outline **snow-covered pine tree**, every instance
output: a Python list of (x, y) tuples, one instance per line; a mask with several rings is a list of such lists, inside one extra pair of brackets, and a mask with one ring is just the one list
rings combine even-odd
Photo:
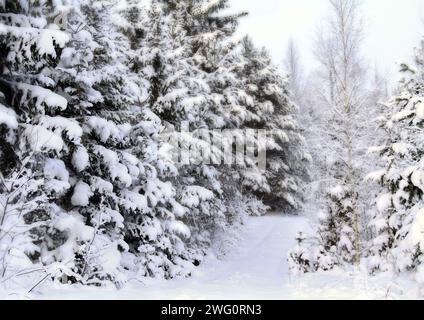
[[(63, 119), (57, 115), (68, 107), (66, 99), (51, 90), (55, 83), (48, 75), (59, 63), (61, 52), (70, 38), (55, 25), (51, 23), (50, 15), (55, 9), (51, 3), (44, 1), (35, 2), (23, 0), (20, 1), (1, 1), (0, 8), (2, 53), (0, 123), (1, 145), (0, 157), (2, 217), (1, 231), (3, 263), (2, 275), (13, 276), (20, 268), (29, 266), (28, 261), (39, 265), (40, 269), (52, 277), (65, 275), (75, 275), (67, 263), (73, 263), (73, 257), (64, 255), (55, 261), (49, 260), (50, 252), (55, 251), (64, 253), (78, 241), (88, 240), (92, 230), (77, 217), (72, 216), (57, 207), (54, 201), (58, 195), (64, 195), (70, 187), (69, 178), (64, 162), (60, 160), (60, 154), (65, 147), (64, 136), (76, 140), (80, 130), (63, 132), (60, 127), (46, 126), (46, 122), (60, 124)], [(7, 254), (26, 264), (9, 265)]]
[(236, 32), (240, 19), (247, 14), (243, 12), (231, 14), (222, 12), (230, 7), (230, 2), (226, 0), (213, 1), (207, 0), (201, 1), (189, 1), (191, 8), (188, 12), (190, 17), (185, 21), (185, 27), (192, 38), (191, 47), (191, 55), (193, 56), (195, 65), (203, 72), (204, 78), (210, 89), (209, 93), (206, 98), (208, 103), (208, 109), (203, 115), (204, 120), (209, 129), (222, 131), (221, 140), (223, 145), (224, 157), (229, 151), (233, 153), (231, 164), (223, 161), (219, 164), (215, 165), (215, 169), (220, 173), (219, 177), (224, 201), (226, 225), (231, 229), (243, 222), (243, 218), (248, 214), (259, 214), (264, 213), (266, 209), (256, 197), (242, 187), (241, 172), (246, 170), (246, 159), (238, 156), (245, 156), (237, 149), (237, 145), (246, 145), (245, 133), (241, 131), (244, 117), (248, 114), (239, 101), (244, 98), (238, 88), (238, 81), (233, 58), (236, 52), (237, 44), (233, 39), (234, 32)]
[[(129, 46), (123, 50), (130, 52), (127, 64), (131, 76), (136, 87), (143, 88), (132, 109), (132, 128), (131, 137), (132, 153), (142, 161), (142, 173), (137, 183), (139, 192), (146, 197), (148, 205), (148, 216), (142, 211), (135, 214), (131, 212), (125, 216), (126, 234), (126, 240), (130, 245), (130, 252), (133, 256), (132, 262), (128, 265), (141, 265), (138, 272), (146, 276), (156, 276), (170, 278), (189, 275), (196, 261), (187, 248), (185, 243), (191, 239), (192, 233), (184, 222), (187, 218), (189, 210), (182, 205), (178, 183), (179, 173), (172, 157), (171, 147), (163, 137), (163, 133), (166, 123), (166, 119), (160, 119), (161, 113), (152, 102), (152, 91), (156, 92), (160, 81), (150, 81), (156, 74), (154, 70), (158, 47), (149, 47), (149, 41), (161, 41), (161, 37), (166, 34), (156, 34), (153, 26), (158, 8), (147, 11), (139, 1), (128, 0), (126, 7), (118, 10), (125, 19), (125, 23), (117, 25), (127, 38)], [(151, 83), (155, 83), (155, 89), (151, 91)], [(159, 37), (153, 40), (154, 35)], [(120, 18), (113, 21), (121, 21)]]
[(387, 105), (387, 121), (384, 125), (386, 132), (386, 143), (380, 147), (381, 153), (381, 158), (385, 163), (385, 167), (369, 176), (381, 184), (382, 190), (376, 202), (377, 212), (370, 224), (374, 236), (371, 242), (371, 248), (367, 262), (371, 273), (388, 271), (403, 272), (414, 272), (418, 281), (424, 284), (424, 203), (423, 199), (424, 195), (423, 173), (424, 167), (423, 157), (424, 151), (424, 44), (423, 40), (420, 48), (415, 51), (415, 59), (413, 67), (402, 63), (401, 68), (402, 78), (399, 89), (399, 94), (392, 98)]
[(222, 202), (222, 193), (221, 184), (218, 179), (219, 173), (209, 162), (209, 158), (218, 157), (219, 150), (213, 150), (210, 139), (212, 134), (205, 121), (204, 113), (209, 111), (207, 98), (211, 90), (204, 79), (203, 72), (195, 65), (191, 51), (191, 39), (187, 34), (181, 23), (186, 9), (182, 4), (176, 4), (175, 10), (164, 13), (162, 1), (153, 1), (149, 14), (147, 29), (153, 31), (146, 37), (145, 42), (140, 51), (141, 63), (144, 67), (141, 74), (149, 81), (149, 96), (146, 104), (161, 118), (166, 129), (161, 136), (164, 141), (170, 140), (173, 144), (173, 160), (178, 163), (178, 177), (173, 180), (177, 188), (177, 197), (187, 213), (183, 219), (186, 224), (190, 226), (192, 236), (189, 240), (190, 253), (195, 261), (200, 261), (206, 249), (211, 243), (211, 238), (215, 230), (224, 223), (224, 206)]
[(355, 234), (352, 224), (352, 216), (353, 206), (351, 201), (353, 195), (349, 193), (349, 189), (339, 186), (329, 190), (326, 196), (329, 200), (327, 210), (319, 212), (317, 219), (317, 225), (314, 231), (314, 237), (304, 235), (298, 239), (298, 245), (288, 253), (289, 268), (295, 273), (304, 273), (315, 272), (319, 270), (326, 271), (332, 270), (336, 266), (341, 266), (346, 263), (351, 264), (355, 262), (351, 259), (354, 255), (354, 246), (353, 246)]
[[(273, 136), (269, 142), (269, 150), (277, 148), (280, 152), (269, 152), (269, 157), (274, 158), (269, 165), (267, 174), (273, 189), (268, 188), (265, 174), (246, 168), (246, 164), (242, 164), (240, 168), (216, 167), (220, 172), (224, 172), (222, 184), (227, 189), (223, 193), (233, 195), (233, 199), (226, 199), (227, 215), (231, 217), (230, 211), (243, 211), (239, 208), (231, 208), (232, 204), (239, 203), (244, 195), (255, 189), (259, 194), (251, 199), (252, 206), (263, 212), (265, 207), (258, 205), (257, 197), (269, 196), (267, 203), (291, 211), (298, 206), (299, 176), (303, 174), (306, 153), (299, 147), (303, 142), (294, 117), (295, 107), (288, 97), (288, 85), (280, 75), (267, 54), (258, 50), (256, 57), (249, 57), (253, 60), (261, 56), (261, 65), (256, 61), (246, 62), (236, 54), (237, 44), (230, 38), (237, 28), (239, 18), (245, 13), (223, 16), (220, 11), (228, 7), (228, 1), (175, 1), (166, 2), (165, 11), (180, 11), (176, 17), (190, 39), (189, 45), (193, 59), (189, 62), (198, 68), (210, 89), (207, 95), (208, 106), (202, 116), (208, 129), (262, 129), (273, 130)], [(249, 105), (255, 98), (266, 110), (261, 118), (254, 114), (259, 111)], [(250, 85), (256, 81), (262, 81), (257, 92), (245, 92), (246, 84)], [(256, 72), (265, 71), (263, 77), (252, 75)], [(236, 64), (248, 65), (245, 69), (237, 68)], [(281, 157), (288, 163), (281, 165)], [(257, 123), (250, 127), (248, 123), (252, 121)], [(243, 72), (251, 73), (244, 77)], [(245, 203), (250, 199), (245, 199), (241, 201)], [(245, 186), (240, 189), (239, 184)], [(247, 96), (252, 93), (254, 97)]]
[[(68, 255), (73, 257), (72, 268), (84, 283), (99, 285), (106, 279), (118, 284), (125, 280), (128, 273), (136, 273), (140, 276), (173, 277), (187, 272), (189, 263), (180, 258), (184, 255), (184, 247), (181, 239), (189, 236), (189, 230), (176, 217), (175, 213), (182, 215), (181, 207), (175, 200), (175, 192), (170, 183), (159, 179), (159, 172), (175, 171), (157, 156), (157, 143), (154, 137), (160, 127), (160, 120), (140, 105), (146, 95), (142, 83), (132, 69), (134, 54), (131, 41), (123, 31), (128, 24), (123, 23), (123, 8), (116, 5), (115, 1), (83, 1), (61, 8), (68, 11), (69, 31), (71, 39), (70, 46), (63, 50), (60, 64), (49, 76), (55, 80), (55, 89), (68, 100), (68, 108), (61, 113), (62, 119), (60, 123), (46, 119), (43, 125), (55, 128), (58, 132), (77, 133), (77, 138), (68, 137), (65, 141), (66, 147), (60, 152), (70, 178), (70, 192), (56, 200), (57, 205), (71, 216), (78, 217), (95, 232), (79, 245), (70, 245)], [(52, 259), (61, 259), (62, 252), (51, 252)]]
[[(203, 5), (199, 3), (192, 10), (200, 17), (194, 25), (201, 31), (196, 37), (196, 56), (199, 60), (200, 66), (207, 74), (212, 93), (212, 109), (216, 120), (210, 122), (210, 126), (228, 129), (265, 129), (272, 135), (267, 142), (267, 171), (265, 175), (268, 181), (242, 166), (236, 170), (235, 179), (233, 174), (232, 180), (244, 180), (244, 184), (250, 184), (255, 188), (254, 184), (261, 184), (262, 192), (258, 189), (257, 197), (264, 198), (265, 204), (288, 211), (293, 211), (299, 207), (300, 181), (299, 177), (304, 173), (304, 162), (307, 158), (306, 151), (302, 149), (303, 141), (295, 119), (296, 108), (289, 98), (288, 85), (272, 62), (265, 50), (246, 49), (248, 39), (244, 44), (245, 48), (241, 49), (245, 61), (234, 61), (232, 57), (237, 46), (230, 38), (235, 31), (239, 20), (245, 13), (221, 16), (219, 11), (229, 6), (228, 1), (220, 1), (214, 2), (204, 1)], [(261, 106), (256, 108), (252, 108), (250, 99)], [(236, 63), (245, 66), (245, 70), (237, 70)], [(263, 192), (267, 189), (266, 182), (269, 186), (268, 192)], [(248, 74), (242, 75), (243, 71)], [(255, 92), (254, 86), (258, 88)]]
[[(240, 69), (238, 75), (244, 98), (242, 102), (249, 116), (245, 118), (242, 129), (264, 130), (267, 134), (266, 140), (261, 147), (266, 149), (267, 157), (267, 167), (261, 178), (249, 171), (243, 173), (244, 184), (249, 187), (259, 198), (263, 199), (265, 204), (289, 214), (301, 208), (302, 196), (302, 182), (307, 174), (306, 167), (309, 157), (305, 147), (305, 141), (301, 134), (297, 121), (297, 108), (291, 100), (288, 88), (289, 84), (280, 74), (279, 70), (273, 63), (265, 49), (259, 50), (255, 48), (251, 40), (247, 37), (242, 40)], [(252, 178), (256, 177), (256, 182)]]
[[(129, 177), (114, 151), (106, 149), (107, 144), (119, 143), (124, 134), (126, 126), (119, 127), (96, 115), (95, 104), (100, 102), (102, 97), (96, 86), (103, 80), (100, 76), (94, 80), (92, 69), (99, 67), (94, 64), (94, 50), (99, 49), (85, 23), (84, 17), (80, 10), (82, 2), (57, 1), (53, 7), (48, 1), (41, 4), (48, 20), (53, 21), (55, 17), (62, 14), (69, 17), (69, 25), (63, 26), (67, 37), (70, 41), (57, 58), (57, 64), (52, 68), (43, 68), (42, 73), (43, 79), (51, 92), (45, 94), (45, 98), (52, 100), (56, 97), (63, 104), (54, 109), (45, 111), (34, 109), (40, 113), (31, 116), (40, 132), (51, 133), (45, 139), (50, 151), (44, 161), (44, 175), (48, 182), (49, 192), (53, 195), (50, 201), (51, 207), (48, 213), (56, 217), (56, 224), (62, 234), (62, 246), (53, 246), (46, 238), (42, 243), (43, 248), (41, 256), (43, 263), (47, 265), (61, 263), (73, 272), (68, 279), (72, 281), (95, 282), (99, 279), (104, 280), (118, 280), (117, 259), (119, 252), (117, 248), (122, 227), (122, 220), (117, 209), (118, 203), (111, 193), (113, 186), (101, 177), (100, 171), (108, 172), (123, 184), (128, 183)], [(103, 145), (91, 143), (97, 138), (102, 141)], [(113, 166), (115, 170), (120, 169), (118, 174), (111, 170)], [(88, 173), (91, 168), (94, 172), (98, 165), (97, 172)], [(94, 259), (92, 252), (98, 250)], [(105, 255), (111, 260), (106, 262)]]
[[(245, 13), (223, 16), (220, 11), (228, 7), (228, 1), (172, 1), (165, 4), (165, 12), (174, 12), (173, 17), (188, 36), (187, 51), (190, 66), (195, 68), (208, 88), (207, 92), (203, 92), (205, 102), (200, 114), (202, 122), (201, 127), (196, 123), (196, 128), (204, 128), (210, 131), (215, 130), (227, 130), (219, 137), (211, 135), (222, 142), (227, 146), (235, 146), (235, 137), (239, 138), (237, 143), (244, 143), (243, 139), (237, 130), (242, 128), (243, 120), (248, 112), (239, 101), (245, 99), (238, 87), (237, 73), (234, 67), (236, 51), (236, 44), (231, 38), (236, 29), (239, 19)], [(218, 190), (220, 197), (224, 201), (226, 225), (236, 225), (241, 222), (242, 218), (247, 212), (255, 214), (263, 213), (266, 209), (256, 197), (251, 195), (249, 191), (243, 192), (240, 172), (245, 170), (246, 164), (241, 161), (237, 163), (225, 164), (221, 161), (210, 167), (205, 169), (209, 179), (214, 176), (213, 186), (214, 190)]]

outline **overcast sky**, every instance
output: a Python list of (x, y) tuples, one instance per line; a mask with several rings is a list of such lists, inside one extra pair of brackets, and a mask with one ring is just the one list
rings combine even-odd
[[(233, 10), (243, 10), (248, 11), (250, 15), (242, 20), (239, 35), (250, 34), (257, 44), (268, 48), (277, 63), (281, 63), (290, 37), (296, 41), (306, 64), (311, 66), (313, 59), (311, 52), (314, 33), (328, 9), (328, 0), (231, 0)], [(392, 77), (395, 77), (397, 68), (395, 62), (400, 61), (408, 61), (412, 55), (412, 50), (419, 42), (421, 37), (424, 33), (424, 0), (362, 0), (363, 6), (363, 13), (366, 19), (367, 27), (366, 33), (367, 37), (363, 52), (372, 64), (378, 64), (381, 71)]]

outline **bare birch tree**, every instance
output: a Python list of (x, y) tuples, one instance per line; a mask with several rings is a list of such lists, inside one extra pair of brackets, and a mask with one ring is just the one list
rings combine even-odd
[(341, 256), (348, 262), (359, 263), (360, 257), (360, 209), (358, 205), (358, 186), (361, 180), (359, 153), (363, 154), (365, 148), (363, 136), (368, 127), (366, 113), (367, 104), (366, 95), (367, 76), (360, 49), (363, 41), (363, 32), (360, 8), (360, 2), (356, 0), (330, 0), (331, 15), (317, 38), (315, 54), (321, 68), (323, 89), (318, 91), (320, 100), (328, 112), (323, 118), (322, 129), (327, 141), (327, 148), (333, 157), (328, 174), (337, 181), (333, 189), (328, 191), (331, 218), (337, 221), (338, 245)]
[(299, 245), (288, 255), (291, 268), (303, 272), (311, 272), (319, 270), (329, 270), (338, 265), (346, 264), (359, 265), (362, 251), (361, 241), (363, 237), (362, 228), (366, 223), (364, 218), (369, 207), (372, 193), (363, 179), (370, 170), (371, 161), (368, 150), (376, 133), (375, 119), (378, 114), (376, 104), (382, 91), (381, 83), (370, 70), (361, 54), (361, 49), (364, 39), (364, 32), (360, 0), (330, 0), (330, 14), (317, 33), (314, 49), (314, 53), (318, 66), (313, 77), (313, 83), (306, 86), (311, 98), (309, 102), (313, 104), (311, 130), (314, 134), (310, 135), (309, 140), (315, 173), (314, 180), (316, 196), (321, 205), (322, 211), (318, 216), (316, 235), (308, 240), (299, 235), (298, 239)]
[(290, 80), (290, 89), (297, 104), (302, 104), (302, 94), (304, 83), (304, 71), (301, 64), (301, 57), (297, 46), (294, 40), (290, 38), (288, 45), (286, 53), (283, 62), (284, 71), (289, 74)]
[[(318, 173), (314, 177), (318, 186), (317, 198), (325, 198), (321, 201), (323, 212), (319, 216), (317, 235), (318, 243), (312, 245), (324, 249), (315, 250), (306, 270), (311, 271), (318, 269), (328, 270), (334, 266), (346, 263), (351, 264), (359, 264), (361, 255), (361, 219), (364, 215), (367, 193), (363, 183), (369, 160), (366, 155), (369, 147), (370, 132), (373, 127), (375, 96), (371, 89), (372, 79), (361, 53), (361, 48), (364, 38), (364, 33), (360, 0), (330, 0), (330, 14), (318, 31), (314, 48), (314, 52), (318, 65), (311, 95), (315, 120), (312, 139), (309, 143)], [(292, 260), (298, 263), (297, 254), (293, 254)]]

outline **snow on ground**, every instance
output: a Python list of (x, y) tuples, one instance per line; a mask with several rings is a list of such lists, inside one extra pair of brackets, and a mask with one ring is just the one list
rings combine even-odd
[(141, 282), (132, 282), (123, 289), (118, 291), (113, 287), (109, 288), (83, 288), (71, 286), (40, 287), (34, 294), (18, 296), (9, 293), (8, 298), (57, 299), (201, 299), (209, 300), (222, 299), (338, 299), (413, 299), (419, 297), (419, 292), (415, 285), (406, 279), (395, 280), (385, 275), (378, 277), (369, 277), (358, 272), (348, 272), (344, 271), (296, 276), (290, 275), (285, 257), (288, 251), (294, 244), (294, 238), (297, 232), (308, 227), (306, 219), (301, 217), (289, 217), (275, 214), (262, 217), (250, 217), (240, 237), (237, 247), (232, 249), (225, 257), (218, 259), (215, 254), (210, 254), (202, 266), (198, 268), (192, 278), (168, 281), (148, 280)]

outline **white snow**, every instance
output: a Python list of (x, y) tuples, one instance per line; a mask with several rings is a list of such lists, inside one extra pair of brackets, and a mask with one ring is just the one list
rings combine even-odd
[(306, 217), (287, 217), (276, 214), (266, 216), (249, 218), (236, 245), (230, 249), (226, 256), (218, 259), (218, 253), (212, 250), (201, 266), (195, 270), (192, 278), (167, 281), (163, 280), (146, 279), (141, 282), (131, 281), (121, 290), (117, 291), (114, 286), (101, 288), (48, 284), (42, 286), (33, 294), (26, 297), (33, 299), (144, 299), (225, 299), (341, 299), (405, 299), (419, 297), (419, 290), (412, 279), (393, 277), (385, 274), (374, 277), (355, 271), (334, 271), (330, 273), (321, 273), (296, 276), (289, 274), (287, 262), (285, 258), (289, 249), (294, 247), (296, 234), (307, 227)]
[(94, 233), (94, 229), (88, 226), (83, 222), (83, 218), (78, 214), (74, 214), (60, 213), (61, 217), (57, 221), (54, 226), (56, 228), (61, 231), (66, 232), (68, 236), (67, 240), (62, 246), (57, 249), (57, 256), (61, 261), (65, 261), (67, 262), (72, 261), (74, 253), (78, 246), (78, 241), (88, 241), (92, 239)]
[(423, 119), (424, 119), (424, 102), (420, 101), (421, 102), (417, 103), (416, 108), (416, 114), (418, 118)]
[(72, 158), (72, 163), (73, 167), (78, 171), (76, 172), (81, 172), (85, 170), (88, 167), (89, 163), (89, 157), (88, 152), (86, 148), (82, 146), (79, 146), (74, 152)]
[(377, 200), (377, 208), (379, 212), (383, 212), (388, 209), (389, 209), (392, 204), (392, 195), (388, 193), (380, 196), (379, 197)]
[(104, 163), (107, 167), (109, 171), (110, 177), (114, 180), (116, 179), (125, 184), (127, 187), (131, 185), (132, 181), (132, 177), (130, 175), (126, 166), (120, 163), (118, 154), (117, 153), (102, 146), (96, 146), (94, 151), (96, 155), (102, 158)]
[(84, 207), (89, 205), (89, 200), (90, 198), (93, 194), (91, 190), (89, 185), (84, 182), (80, 181), (81, 182), (78, 182), (74, 189), (74, 192), (71, 201), (74, 206), (79, 206)]
[(182, 222), (180, 221), (168, 221), (166, 224), (166, 228), (170, 231), (175, 234), (180, 235), (187, 239), (189, 239), (191, 235), (190, 229)]
[(109, 182), (98, 177), (92, 177), (92, 179), (91, 184), (94, 190), (96, 190), (101, 193), (109, 193), (113, 192), (113, 185)]
[(198, 186), (188, 186), (190, 187), (186, 187), (181, 197), (181, 203), (185, 206), (191, 208), (199, 206), (199, 204), (203, 201), (211, 200), (214, 196), (213, 192), (202, 187)]
[(4, 124), (8, 127), (12, 129), (16, 129), (18, 127), (18, 123), (16, 117), (16, 113), (11, 109), (6, 107), (1, 104), (0, 105), (0, 125)]
[(422, 170), (420, 167), (420, 170), (414, 170), (411, 176), (411, 181), (415, 187), (419, 188), (424, 191), (424, 185), (423, 181), (424, 181), (422, 174)]
[(44, 167), (44, 174), (47, 179), (46, 186), (47, 190), (53, 191), (58, 194), (60, 194), (66, 191), (70, 188), (69, 179), (69, 174), (63, 161), (55, 159), (48, 159)]
[(175, 216), (179, 218), (185, 216), (188, 210), (176, 201), (174, 200), (176, 199), (172, 199), (170, 202), (170, 205), (171, 203), (173, 210), (173, 214), (174, 212)]
[(30, 146), (35, 152), (38, 152), (54, 150), (59, 153), (63, 148), (64, 143), (61, 137), (41, 126), (37, 125), (35, 126), (31, 125), (27, 125), (27, 127), (24, 132), (23, 135)]
[(421, 248), (424, 244), (424, 209), (421, 209), (416, 213), (415, 218), (410, 228), (410, 231), (408, 235), (406, 240), (413, 246), (420, 245)]
[(94, 131), (100, 138), (102, 142), (106, 142), (110, 139), (121, 140), (129, 133), (131, 127), (127, 124), (121, 125), (117, 125), (111, 121), (106, 120), (102, 118), (96, 117), (90, 117), (86, 123), (87, 128), (89, 132)]
[(11, 34), (17, 38), (21, 38), (32, 44), (36, 46), (37, 51), (40, 56), (45, 55), (56, 57), (55, 44), (62, 48), (64, 47), (69, 40), (69, 36), (65, 33), (59, 30), (47, 29), (39, 29), (28, 27), (24, 27), (8, 26), (0, 23), (0, 35)]
[(381, 180), (384, 176), (386, 172), (385, 168), (380, 170), (377, 170), (367, 175), (365, 179), (370, 181), (377, 182)]
[(63, 132), (65, 132), (68, 138), (72, 141), (76, 143), (80, 141), (82, 134), (83, 136), (83, 131), (77, 121), (70, 119), (58, 116), (54, 117), (46, 116), (42, 116), (40, 119), (40, 125), (55, 133), (57, 136), (61, 137)]
[(394, 143), (392, 146), (393, 150), (396, 154), (405, 155), (409, 152), (409, 146), (407, 144), (403, 143)]
[(17, 90), (21, 91), (22, 95), (22, 101), (26, 101), (26, 100), (30, 101), (35, 99), (35, 108), (42, 110), (43, 106), (47, 108), (63, 110), (67, 109), (67, 100), (63, 97), (59, 95), (48, 89), (45, 89), (38, 86), (35, 86), (23, 83), (13, 83)]
[(56, 58), (56, 52), (53, 40), (55, 41), (59, 40), (59, 46), (63, 48), (65, 44), (69, 39), (69, 38), (65, 33), (56, 30), (42, 29), (39, 34), (39, 38), (37, 42), (37, 48), (40, 55), (45, 55), (43, 54), (50, 55)]
[(125, 200), (122, 204), (126, 209), (130, 209), (134, 210), (134, 211), (138, 209), (142, 211), (142, 212), (146, 212), (148, 207), (148, 203), (147, 198), (143, 195), (142, 195), (137, 192), (127, 191), (123, 196), (123, 200)]

